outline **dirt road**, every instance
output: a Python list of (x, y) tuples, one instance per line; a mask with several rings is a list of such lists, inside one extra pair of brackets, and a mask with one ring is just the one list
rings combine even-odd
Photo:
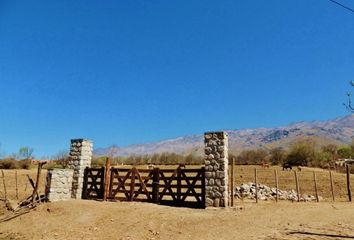
[(13, 220), (0, 224), (0, 239), (119, 239), (123, 240), (156, 239), (267, 239), (354, 239), (354, 203), (291, 203), (287, 202), (281, 203), (246, 203), (242, 209), (210, 209), (202, 210), (162, 206), (146, 203), (112, 202), (103, 202), (79, 200), (43, 204), (34, 211)]

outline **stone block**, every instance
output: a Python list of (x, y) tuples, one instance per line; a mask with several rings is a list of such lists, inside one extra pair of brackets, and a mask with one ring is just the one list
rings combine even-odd
[(71, 190), (72, 186), (71, 186), (73, 175), (73, 170), (69, 169), (49, 169), (47, 175), (48, 173), (47, 178), (48, 180), (46, 186), (46, 194), (50, 202), (51, 201), (57, 201), (61, 199), (66, 199), (70, 198), (71, 194)]

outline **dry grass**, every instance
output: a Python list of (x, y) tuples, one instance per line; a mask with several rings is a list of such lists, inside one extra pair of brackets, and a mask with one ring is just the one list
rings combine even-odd
[[(296, 189), (294, 171), (282, 171), (281, 167), (275, 166), (268, 168), (263, 168), (259, 166), (241, 166), (237, 165), (235, 168), (235, 186), (242, 184), (240, 183), (254, 182), (254, 169), (257, 168), (258, 182), (267, 185), (271, 187), (275, 187), (275, 179), (274, 170), (277, 170), (279, 178), (279, 188), (282, 190), (287, 190)], [(330, 187), (329, 172), (325, 170), (313, 168), (307, 168), (303, 167), (301, 172), (298, 172), (301, 193), (314, 194), (314, 190), (313, 171), (317, 172), (316, 173), (319, 195), (323, 197), (325, 201), (332, 201)], [(18, 194), (19, 200), (26, 198), (32, 193), (32, 188), (28, 180), (27, 175), (29, 175), (35, 181), (37, 169), (32, 169), (30, 170), (4, 170), (8, 198), (12, 199), (16, 199), (16, 195), (15, 172), (17, 172), (18, 178)], [(332, 172), (333, 178), (336, 201), (347, 201), (348, 199), (347, 195), (346, 174), (342, 173)], [(43, 169), (41, 176), (39, 190), (42, 194), (44, 191), (47, 170)], [(0, 198), (3, 198), (4, 194), (2, 179), (0, 180)], [(352, 189), (352, 193), (354, 193), (354, 174), (351, 175)], [(156, 167), (172, 169), (176, 168), (178, 166), (156, 166)], [(137, 168), (144, 169), (149, 168), (145, 165), (143, 166), (137, 166)], [(188, 168), (200, 168), (200, 166), (188, 166)], [(126, 165), (122, 167), (132, 167)]]
[[(235, 187), (243, 183), (254, 182), (254, 169), (257, 167), (258, 183), (266, 185), (270, 187), (275, 187), (275, 169), (278, 173), (279, 185), (279, 189), (284, 190), (296, 190), (295, 176), (294, 171), (282, 171), (281, 166), (273, 166), (269, 168), (264, 168), (260, 166), (244, 165), (235, 165)], [(331, 193), (329, 171), (317, 168), (312, 168), (302, 167), (301, 171), (297, 171), (300, 188), (300, 193), (315, 195), (313, 173), (315, 170), (317, 181), (318, 194), (323, 198), (323, 201), (332, 201), (332, 197)], [(348, 201), (346, 178), (346, 174), (332, 171), (332, 174), (334, 186), (335, 201)], [(162, 169), (174, 169), (178, 167), (178, 165), (154, 165)], [(351, 188), (353, 194), (354, 192), (354, 175), (351, 173)], [(140, 169), (148, 169), (148, 165), (134, 166)], [(195, 165), (193, 166), (188, 166), (188, 168), (200, 168), (201, 166)], [(121, 167), (128, 168), (133, 166), (123, 165), (125, 166), (119, 165), (116, 167)]]
[[(296, 189), (295, 176), (294, 171), (282, 171), (282, 168), (278, 166), (274, 166), (269, 168), (264, 168), (260, 166), (235, 166), (235, 187), (243, 183), (254, 182), (254, 169), (257, 168), (258, 183), (264, 184), (270, 187), (275, 187), (275, 169), (278, 173), (279, 183), (279, 189), (284, 190), (289, 190)], [(332, 197), (331, 193), (329, 171), (321, 169), (303, 167), (302, 170), (297, 172), (300, 186), (300, 193), (313, 194), (314, 196), (315, 192), (313, 174), (314, 170), (316, 173), (318, 192), (320, 196), (324, 198), (323, 201), (332, 201)], [(332, 172), (334, 185), (335, 201), (348, 201), (346, 179), (346, 174), (336, 172)], [(351, 190), (354, 191), (354, 175), (351, 173)]]
[[(333, 203), (293, 203), (285, 201), (276, 204), (268, 202), (237, 204), (238, 208), (218, 209), (208, 209), (204, 210), (161, 206), (155, 204), (131, 202), (109, 202), (73, 200), (41, 204), (36, 210), (8, 222), (0, 224), (0, 239), (119, 239), (123, 240), (154, 239), (183, 239), (281, 239), (286, 240), (303, 239), (331, 239), (326, 236), (336, 236), (332, 239), (354, 238), (353, 217), (354, 211), (353, 204), (341, 202)], [(236, 184), (254, 181), (254, 167), (258, 169), (259, 182), (274, 187), (274, 170), (278, 169), (280, 188), (286, 190), (295, 189), (294, 171), (283, 172), (279, 167), (273, 167), (266, 169), (256, 166), (236, 166)], [(316, 171), (320, 195), (330, 202), (329, 172), (319, 169), (304, 168), (299, 174), (301, 191), (313, 194), (313, 171)], [(27, 173), (35, 180), (36, 170), (18, 170), (18, 179), (19, 199), (25, 198), (30, 195), (32, 190), (27, 178)], [(337, 200), (346, 201), (346, 176), (342, 173), (332, 173), (335, 183)], [(4, 170), (9, 197), (14, 199), (16, 194), (15, 179), (15, 170)], [(44, 192), (46, 171), (44, 169), (40, 184), (40, 192)], [(0, 180), (0, 197), (4, 196)]]
[[(22, 169), (18, 170), (2, 170), (4, 171), (7, 194), (8, 198), (11, 199), (15, 200), (16, 198), (16, 171), (17, 173), (17, 178), (18, 198), (19, 200), (23, 199), (27, 197), (32, 194), (33, 189), (28, 179), (27, 175), (28, 175), (34, 180), (32, 181), (36, 181), (36, 179), (37, 169), (25, 170)], [(40, 193), (44, 193), (46, 178), (47, 170), (43, 169), (41, 175), (40, 181), (39, 190)], [(3, 198), (4, 196), (4, 190), (3, 185), (2, 178), (0, 178), (0, 197)]]

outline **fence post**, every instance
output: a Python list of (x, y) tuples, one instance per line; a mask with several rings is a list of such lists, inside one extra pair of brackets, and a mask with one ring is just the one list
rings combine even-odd
[(36, 201), (35, 200), (36, 195), (37, 195), (39, 199), (40, 197), (38, 193), (39, 183), (42, 167), (46, 162), (42, 162), (38, 163), (38, 168), (37, 172), (36, 181), (35, 187), (32, 194), (32, 202)]
[(317, 183), (316, 174), (314, 170), (313, 172), (314, 183), (315, 189), (316, 201), (319, 202), (318, 191), (317, 187)]
[(275, 176), (276, 190), (276, 202), (278, 202), (278, 187), (279, 189), (278, 184), (278, 176), (276, 168), (275, 170)]
[(17, 171), (15, 171), (15, 177), (16, 191), (16, 199), (18, 200), (19, 199), (18, 194), (18, 182)]
[(4, 172), (5, 171), (1, 170), (2, 176), (3, 185), (4, 191), (4, 196), (6, 202), (7, 200), (7, 192), (5, 178)]
[(254, 171), (255, 185), (255, 193), (256, 203), (258, 203), (258, 193), (257, 178), (257, 168), (255, 168)]
[(159, 168), (154, 168), (153, 171), (153, 197), (152, 195), (153, 201), (154, 203), (158, 203), (159, 201)]
[(113, 167), (110, 172), (110, 177), (109, 186), (109, 190), (108, 195), (110, 199), (114, 198), (112, 196), (113, 183), (114, 179), (114, 174), (116, 170), (118, 174), (118, 169), (115, 170)]
[(87, 186), (88, 178), (87, 174), (88, 176), (89, 167), (86, 167), (84, 170), (84, 178), (82, 192), (82, 199), (87, 199)]
[(180, 206), (181, 204), (181, 169), (180, 165), (177, 169), (177, 205)]
[(205, 206), (206, 198), (206, 189), (205, 174), (205, 167), (202, 167), (201, 170), (202, 171), (201, 178), (202, 187), (201, 192), (202, 196), (201, 197), (203, 206), (202, 204), (202, 207), (205, 208), (206, 204)]
[(131, 176), (130, 191), (130, 201), (133, 201), (134, 199), (135, 182), (136, 169), (134, 166), (131, 170)]
[(104, 180), (104, 188), (103, 201), (106, 201), (109, 193), (109, 183), (110, 177), (109, 179), (110, 165), (110, 157), (109, 159), (107, 156), (105, 165)]
[(329, 170), (330, 177), (330, 181), (331, 191), (333, 203), (335, 201), (334, 188), (333, 180), (332, 176), (332, 172), (330, 171)]
[(299, 184), (298, 180), (297, 171), (296, 170), (294, 171), (295, 175), (296, 187), (297, 194), (298, 202), (300, 202), (300, 195)]
[(349, 164), (346, 164), (346, 172), (347, 184), (348, 198), (351, 203), (352, 200), (350, 185), (350, 169)]
[(106, 175), (106, 169), (105, 167), (101, 167), (101, 176), (102, 176), (100, 184), (100, 194), (97, 193), (97, 197), (99, 198), (99, 197), (103, 200), (105, 198), (106, 190), (105, 185), (106, 187), (106, 181), (105, 183)]

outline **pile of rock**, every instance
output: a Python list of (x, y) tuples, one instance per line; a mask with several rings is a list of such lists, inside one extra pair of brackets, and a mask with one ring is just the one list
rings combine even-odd
[[(240, 199), (255, 199), (256, 197), (256, 184), (251, 182), (249, 183), (243, 183), (235, 188), (235, 197), (239, 198)], [(277, 192), (276, 188), (272, 188), (262, 184), (257, 184), (258, 191), (258, 200), (275, 200), (276, 198)], [(287, 191), (282, 190), (278, 189), (278, 199), (281, 200), (298, 201), (298, 197), (296, 192), (295, 190)], [(316, 197), (312, 195), (306, 194), (300, 194), (300, 201), (316, 201)], [(319, 200), (323, 199), (319, 195)]]

